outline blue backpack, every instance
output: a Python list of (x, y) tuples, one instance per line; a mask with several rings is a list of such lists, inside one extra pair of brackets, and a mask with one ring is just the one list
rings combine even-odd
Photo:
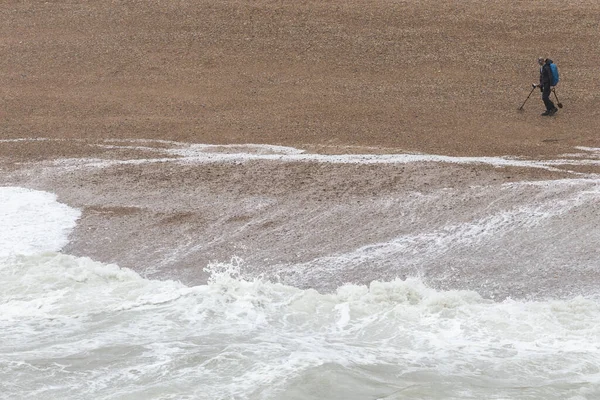
[(559, 80), (559, 73), (557, 65), (555, 63), (551, 63), (550, 66), (552, 74), (552, 81), (551, 86), (555, 86), (558, 84)]

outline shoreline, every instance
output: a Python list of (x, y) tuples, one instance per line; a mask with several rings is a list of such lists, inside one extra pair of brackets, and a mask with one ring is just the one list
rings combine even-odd
[[(297, 149), (265, 146), (206, 146), (162, 141), (158, 143), (120, 140), (117, 147), (113, 141), (88, 143), (77, 141), (78, 150), (66, 154), (61, 151), (65, 146), (53, 147), (57, 154), (46, 160), (13, 163), (11, 168), (2, 168), (5, 172), (0, 184), (24, 187), (56, 193), (59, 201), (81, 210), (82, 215), (63, 252), (129, 268), (149, 278), (180, 280), (188, 285), (205, 284), (209, 274), (203, 269), (212, 262), (229, 262), (233, 256), (244, 260), (243, 272), (248, 277), (280, 271), (293, 285), (294, 273), (284, 272), (294, 265), (307, 277), (300, 286), (330, 291), (347, 279), (356, 283), (366, 283), (374, 277), (393, 273), (396, 267), (385, 267), (387, 262), (375, 262), (367, 276), (352, 270), (361, 263), (329, 280), (314, 281), (311, 275), (321, 270), (320, 261), (371, 246), (386, 246), (405, 235), (438, 235), (450, 226), (460, 225), (486, 216), (488, 206), (497, 202), (497, 193), (520, 187), (533, 193), (524, 183), (574, 181), (580, 176), (575, 165), (558, 172), (542, 168), (534, 161), (529, 165), (523, 160), (504, 160), (509, 166), (459, 161), (443, 162), (445, 158), (410, 155), (404, 162), (401, 155), (366, 155), (356, 158), (350, 156), (306, 154)], [(527, 197), (510, 195), (500, 202), (498, 211), (516, 209), (528, 204)], [(55, 141), (34, 140), (14, 142), (26, 154)], [(483, 296), (521, 296), (514, 288), (483, 289)], [(467, 288), (465, 282), (449, 279), (445, 284), (430, 274), (437, 289)], [(600, 162), (590, 148), (587, 156), (597, 174)], [(410, 267), (399, 275), (404, 277), (419, 273)], [(571, 161), (585, 163), (584, 154), (575, 154)], [(352, 162), (329, 162), (348, 156)], [(595, 178), (582, 176), (580, 180), (593, 182)], [(444, 267), (435, 274), (448, 274)]]
[[(45, 3), (22, 2), (0, 10), (0, 46), (7, 56), (0, 58), (0, 155), (1, 181), (57, 193), (60, 200), (85, 212), (66, 250), (158, 275), (157, 262), (175, 266), (179, 278), (190, 282), (205, 279), (198, 271), (208, 262), (242, 254), (252, 263), (295, 265), (333, 255), (346, 255), (373, 246), (388, 249), (400, 239), (446, 238), (444, 231), (466, 223), (486, 225), (486, 217), (514, 216), (522, 207), (541, 219), (528, 195), (548, 211), (562, 199), (551, 191), (540, 193), (526, 182), (552, 180), (567, 200), (575, 195), (562, 178), (571, 179), (579, 189), (587, 184), (575, 180), (598, 173), (600, 101), (597, 79), (600, 51), (597, 38), (600, 3), (589, 0), (570, 2), (477, 1), (425, 0), (364, 2), (357, 0), (280, 2), (264, 1), (155, 0), (140, 7), (128, 1), (58, 2)], [(537, 57), (541, 55), (551, 57), (560, 68), (559, 96), (564, 106), (554, 118), (540, 117), (542, 102), (535, 92), (521, 113), (517, 110), (538, 78)], [(237, 146), (259, 153), (226, 163), (178, 164), (176, 159), (197, 157), (201, 145)], [(355, 160), (361, 153), (370, 164), (321, 163), (325, 160)], [(564, 272), (541, 249), (535, 256), (551, 265), (567, 280)], [(486, 164), (459, 164), (468, 158), (489, 157)], [(435, 269), (451, 274), (433, 259), (430, 278), (437, 279)], [(377, 273), (383, 276), (403, 266), (387, 265)], [(227, 146), (211, 155), (215, 161), (233, 148)], [(480, 259), (494, 261), (495, 253), (488, 247)], [(406, 163), (383, 164), (376, 159), (403, 159)], [(294, 149), (304, 150), (312, 156), (286, 154)], [(281, 146), (277, 149), (248, 148), (249, 142), (258, 146)], [(551, 24), (552, 41), (543, 43)], [(506, 289), (482, 288), (490, 294)], [(180, 154), (186, 146), (194, 150), (188, 155)], [(568, 241), (559, 231), (554, 239)], [(437, 247), (423, 243), (435, 255)], [(539, 287), (554, 287), (544, 280)], [(520, 258), (529, 259), (525, 247)], [(420, 162), (430, 160), (460, 163)]]

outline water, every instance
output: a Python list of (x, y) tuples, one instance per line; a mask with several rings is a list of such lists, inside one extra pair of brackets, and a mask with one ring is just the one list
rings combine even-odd
[[(61, 252), (81, 212), (57, 201), (54, 194), (14, 187), (1, 187), (0, 201), (0, 398), (13, 399), (543, 399), (600, 399), (600, 301), (593, 287), (579, 295), (559, 295), (531, 300), (506, 298), (497, 301), (472, 290), (435, 289), (416, 274), (397, 279), (379, 272), (381, 278), (365, 284), (336, 284), (331, 291), (316, 291), (294, 281), (245, 272), (243, 260), (208, 265), (209, 283), (192, 287), (175, 280), (146, 278), (129, 269)], [(584, 224), (588, 240), (578, 248), (569, 245), (555, 252), (566, 266), (583, 274), (599, 267), (594, 250), (599, 217), (593, 208), (599, 197), (596, 180), (577, 179), (506, 187), (512, 194), (531, 189), (538, 195), (516, 205), (477, 210), (464, 222), (457, 221), (398, 237), (393, 241), (317, 259), (312, 264), (316, 279), (332, 279), (326, 273), (370, 262), (393, 268), (394, 263), (433, 264), (452, 248), (458, 261), (479, 248), (471, 262), (496, 251), (511, 237), (514, 245), (542, 233), (568, 244), (560, 229)], [(518, 278), (500, 274), (498, 280)], [(481, 271), (492, 281), (495, 275)]]
[(538, 302), (505, 301), (500, 303), (482, 299), (477, 293), (466, 291), (439, 292), (428, 288), (416, 279), (373, 282), (368, 286), (345, 285), (329, 295), (259, 280), (247, 281), (237, 278), (235, 266), (215, 266), (209, 285), (187, 287), (177, 282), (145, 280), (133, 271), (57, 253), (18, 257), (2, 265), (0, 370), (6, 398), (81, 398), (110, 399), (185, 398), (211, 399), (240, 398), (257, 399), (278, 398), (309, 399), (428, 398), (432, 399), (465, 398), (591, 398), (600, 395), (600, 303), (584, 298)]

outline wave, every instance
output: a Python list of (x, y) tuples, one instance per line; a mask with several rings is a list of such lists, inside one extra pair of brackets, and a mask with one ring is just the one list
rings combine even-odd
[(67, 235), (75, 226), (81, 212), (56, 201), (56, 195), (46, 192), (33, 190), (17, 187), (0, 187), (0, 228), (0, 258), (13, 254), (28, 254), (50, 250), (59, 251), (68, 241)]
[[(595, 269), (598, 181), (592, 177), (544, 182), (520, 182), (491, 187), (467, 187), (460, 193), (446, 187), (398, 199), (381, 199), (381, 210), (398, 209), (396, 224), (409, 212), (400, 234), (365, 246), (356, 246), (299, 264), (245, 266), (242, 259), (207, 266), (208, 283), (190, 286), (174, 279), (152, 280), (130, 269), (58, 252), (66, 244), (81, 212), (58, 202), (54, 194), (18, 188), (0, 188), (0, 274), (0, 378), (4, 385), (0, 398), (115, 399), (259, 399), (386, 398), (460, 399), (503, 398), (586, 399), (600, 396), (600, 304), (596, 289), (532, 300), (504, 298), (492, 301), (483, 290), (449, 290), (442, 284), (458, 277), (468, 281), (469, 288), (512, 283), (515, 287), (559, 280), (540, 287), (569, 289), (580, 285)], [(222, 159), (218, 152), (238, 159), (237, 148), (192, 146), (184, 155), (175, 143), (169, 151), (186, 161)], [(302, 155), (289, 149), (257, 146), (248, 158), (300, 160)], [(327, 215), (337, 222), (349, 211), (342, 207)], [(370, 162), (371, 158), (343, 158), (341, 162)], [(429, 267), (428, 280), (419, 277)], [(463, 213), (446, 212), (460, 206)], [(328, 287), (327, 293), (309, 287)], [(287, 279), (284, 273), (301, 272)], [(560, 280), (568, 273), (569, 282)]]
[(116, 398), (212, 398), (316, 398), (331, 393), (348, 398), (411, 393), (418, 398), (458, 398), (460, 393), (472, 393), (471, 398), (484, 398), (490, 393), (516, 398), (544, 394), (543, 398), (565, 398), (585, 390), (600, 394), (600, 301), (580, 296), (569, 300), (492, 302), (471, 291), (436, 291), (417, 279), (374, 281), (367, 285), (345, 285), (326, 295), (311, 289), (304, 290), (259, 278), (242, 279), (236, 263), (214, 264), (209, 267), (209, 284), (189, 287), (178, 282), (145, 279), (130, 269), (57, 253), (6, 258), (0, 263), (0, 378), (8, 384), (5, 395), (53, 398)]

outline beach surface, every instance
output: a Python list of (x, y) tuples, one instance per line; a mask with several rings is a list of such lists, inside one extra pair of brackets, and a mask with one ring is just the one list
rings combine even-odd
[[(597, 67), (600, 62), (598, 37), (600, 6), (596, 1), (423, 1), (237, 1), (156, 0), (145, 2), (101, 0), (93, 1), (11, 2), (0, 11), (1, 37), (0, 84), (2, 88), (2, 137), (7, 138), (37, 137), (54, 138), (129, 138), (158, 139), (218, 144), (276, 144), (332, 152), (363, 151), (362, 147), (380, 148), (385, 152), (415, 151), (436, 154), (467, 155), (522, 155), (536, 157), (560, 154), (577, 145), (596, 147), (600, 99)], [(551, 57), (559, 66), (562, 78), (557, 91), (565, 108), (553, 119), (538, 118), (543, 109), (539, 92), (535, 92), (520, 114), (517, 110), (538, 78), (537, 56)]]
[[(154, 277), (174, 277), (192, 285), (206, 281), (205, 265), (239, 256), (253, 273), (271, 266), (296, 265), (392, 239), (404, 234), (472, 219), (478, 193), (497, 191), (511, 183), (575, 178), (599, 172), (596, 151), (599, 146), (600, 102), (598, 74), (600, 5), (593, 1), (376, 1), (146, 1), (93, 1), (12, 2), (0, 11), (0, 84), (2, 88), (0, 154), (1, 184), (27, 187), (57, 193), (59, 200), (83, 211), (65, 252), (127, 267)], [(543, 108), (538, 90), (518, 112), (538, 77), (537, 56), (550, 56), (560, 67), (561, 81), (556, 91), (564, 107), (552, 119), (539, 116)], [(434, 194), (441, 200), (444, 190), (453, 193), (447, 204), (425, 204), (413, 209), (402, 203), (412, 196)], [(375, 276), (354, 272), (320, 284), (330, 290), (345, 280), (367, 282)], [(503, 297), (525, 292), (515, 277), (514, 287), (482, 291)], [(469, 280), (464, 276), (444, 283), (452, 288)], [(393, 156), (423, 156), (409, 161), (385, 158)], [(310, 278), (300, 286), (319, 286), (318, 278)], [(407, 210), (420, 210), (418, 217), (406, 220)], [(352, 155), (364, 155), (363, 159), (342, 159)], [(550, 291), (547, 284), (532, 290)], [(504, 200), (509, 208), (517, 197)], [(558, 162), (566, 157), (577, 162)]]
[[(0, 399), (256, 400), (389, 399), (472, 400), (489, 399), (591, 400), (600, 398), (600, 84), (600, 3), (596, 0), (245, 0), (5, 0), (0, 8), (0, 358)], [(538, 56), (553, 58), (561, 70), (557, 94), (563, 106), (554, 117), (542, 117), (541, 93), (530, 86), (539, 80)]]

